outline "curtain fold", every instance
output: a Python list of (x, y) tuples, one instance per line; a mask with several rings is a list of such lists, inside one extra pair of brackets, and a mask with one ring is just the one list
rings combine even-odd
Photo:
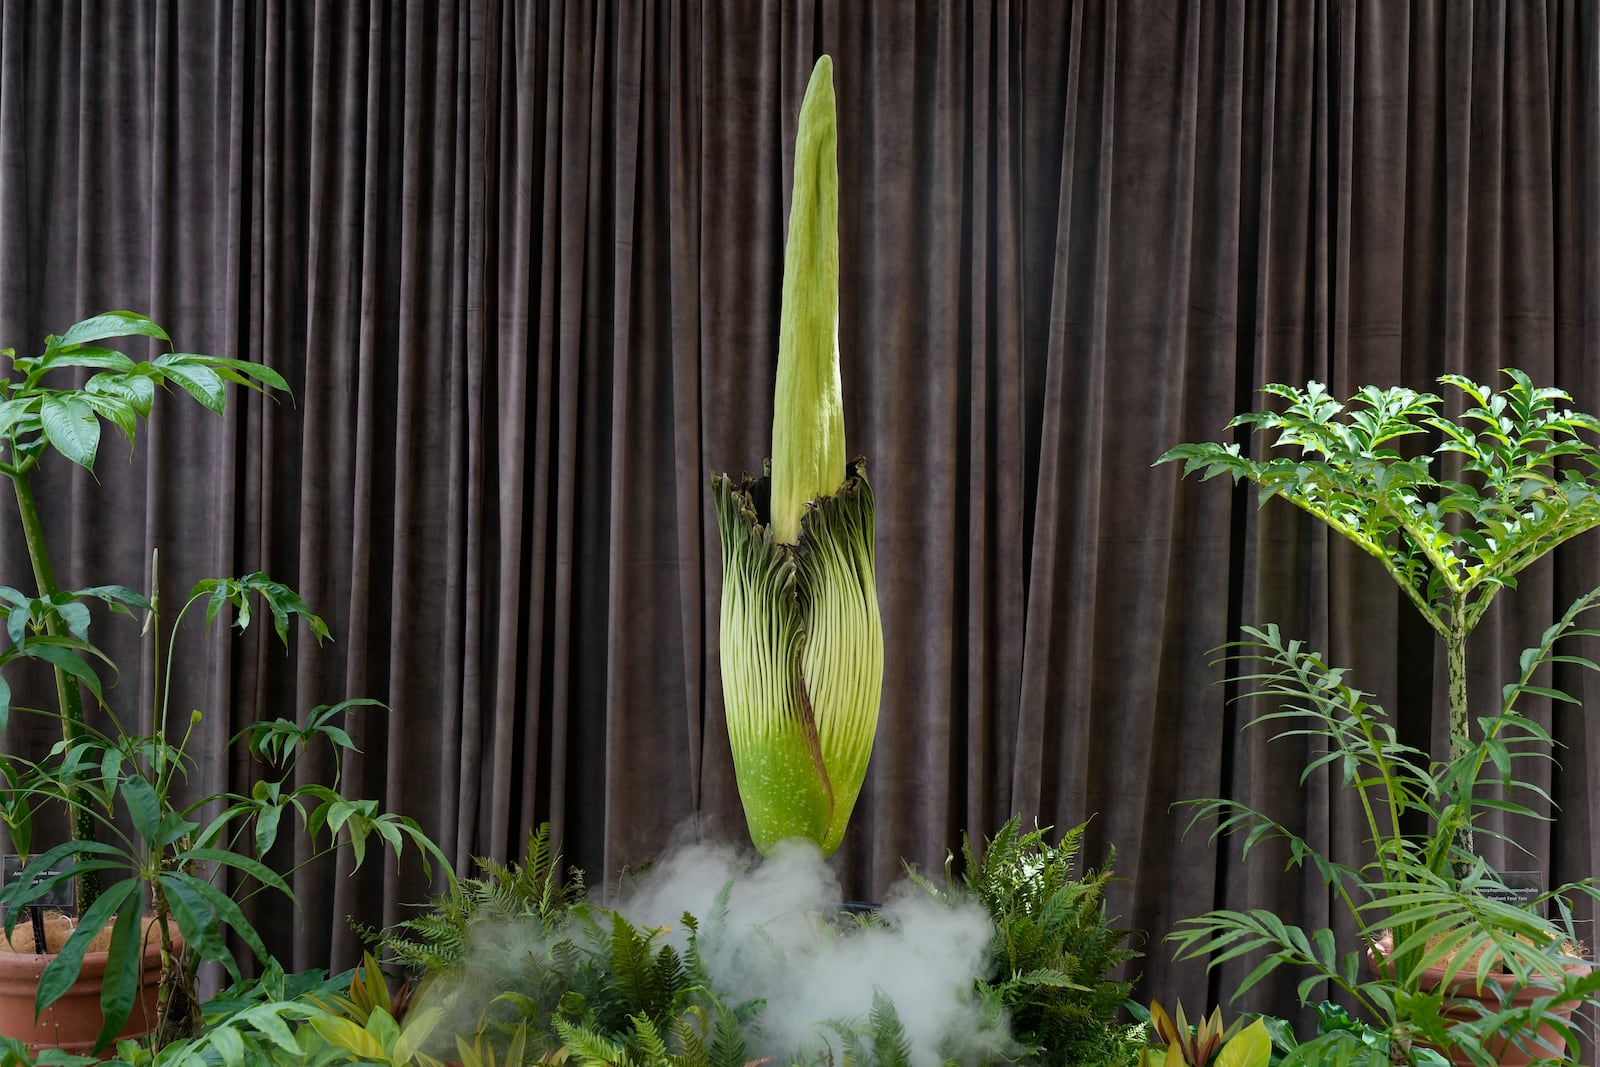
[[(1093, 816), (1089, 861), (1115, 847), (1120, 921), (1145, 932), (1142, 995), (1218, 1001), (1245, 972), (1173, 965), (1160, 936), (1211, 905), (1271, 907), (1318, 925), (1332, 912), (1316, 878), (1185, 831), (1184, 799), (1224, 794), (1294, 817), (1296, 831), (1350, 859), (1361, 853), (1336, 782), (1297, 782), (1303, 753), (1247, 730), (1210, 652), (1248, 623), (1275, 621), (1349, 665), (1417, 743), (1443, 744), (1443, 668), (1430, 635), (1378, 569), (1290, 509), (1149, 465), (1173, 443), (1217, 438), (1267, 381), (1428, 385), (1448, 371), (1487, 381), (1512, 364), (1600, 409), (1600, 14), (1588, 3), (973, 1), (944, 4), (712, 0), (0, 2), (0, 343), (36, 351), (48, 331), (112, 306), (148, 311), (186, 348), (268, 362), (292, 382), (293, 398), (233, 397), (225, 422), (167, 396), (134, 451), (109, 442), (96, 475), (51, 469), (46, 519), (68, 582), (146, 584), (155, 568), (169, 601), (204, 575), (264, 569), (297, 588), (334, 629), (330, 645), (186, 629), (174, 706), (207, 711), (194, 788), (247, 788), (259, 772), (229, 739), (244, 722), (358, 695), (390, 707), (354, 717), (345, 787), (420, 819), (454, 860), (515, 856), (541, 820), (596, 886), (650, 860), (685, 823), (743, 838), (721, 706), (717, 625), (721, 562), (706, 473), (757, 471), (768, 452), (794, 117), (815, 55), (833, 54), (840, 111), (843, 372), (848, 440), (874, 482), (886, 661), (879, 746), (836, 868), (850, 897), (879, 898), (907, 862), (935, 870), (963, 831), (990, 834), (1013, 812), (1064, 828)], [(291, 966), (350, 961), (358, 946), (344, 919), (389, 923), (430, 889), (417, 865), (369, 862), (355, 878), (326, 863), (297, 874), (302, 913), (262, 905)], [(1560, 816), (1520, 835), (1549, 880), (1593, 871), (1600, 734), (1582, 711), (1541, 709), (1566, 748), (1545, 779)], [(1475, 640), (1474, 700), (1491, 700), (1518, 650), (1600, 573), (1595, 545), (1579, 540), (1505, 594)], [(154, 682), (132, 625), (102, 633), (123, 667), (113, 699), (142, 707)], [(27, 581), (21, 539), (0, 521), (0, 584)], [(41, 746), (50, 732), (13, 718), (6, 745)], [(1594, 678), (1560, 678), (1585, 699), (1600, 696)]]

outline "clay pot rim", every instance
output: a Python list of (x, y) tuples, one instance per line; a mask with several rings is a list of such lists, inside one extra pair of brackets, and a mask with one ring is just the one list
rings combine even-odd
[[(0, 967), (4, 967), (6, 963), (26, 961), (30, 964), (53, 960), (60, 953), (21, 953), (0, 951)], [(94, 963), (102, 963), (109, 959), (110, 954), (109, 950), (84, 952), (82, 958), (85, 966)], [(161, 947), (158, 940), (147, 946), (142, 955), (147, 958), (153, 955), (159, 955)]]
[[(0, 947), (0, 969), (9, 964), (34, 966), (54, 959), (61, 953), (57, 952), (42, 953), (7, 951)], [(104, 965), (110, 956), (110, 950), (85, 951), (82, 956), (83, 964), (86, 969), (92, 964)], [(154, 935), (146, 942), (142, 956), (146, 959), (160, 955), (161, 945), (159, 935)], [(185, 944), (181, 934), (174, 923), (172, 934), (175, 949), (181, 950)], [(150, 930), (154, 923), (152, 916), (144, 916), (147, 923), (146, 929)]]

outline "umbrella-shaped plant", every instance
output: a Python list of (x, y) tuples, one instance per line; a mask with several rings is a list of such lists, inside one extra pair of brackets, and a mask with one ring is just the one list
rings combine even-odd
[(837, 127), (831, 59), (824, 54), (815, 66), (800, 110), (783, 284), (772, 449), (768, 473), (760, 479), (711, 475), (724, 555), (721, 615), (721, 661), (726, 718), (740, 794), (753, 842), (763, 853), (790, 836), (815, 840), (827, 855), (837, 848), (863, 782), (876, 730), (883, 668), (882, 632), (874, 576), (874, 503), (862, 460), (846, 464), (837, 333), (839, 278)]
[(1445, 645), (1449, 751), (1438, 755), (1405, 743), (1383, 708), (1347, 681), (1347, 672), (1273, 626), (1243, 627), (1240, 639), (1223, 647), (1242, 696), (1268, 702), (1251, 720), (1308, 745), (1302, 785), (1324, 768), (1355, 795), (1354, 811), (1370, 856), (1357, 865), (1335, 859), (1274, 816), (1228, 798), (1196, 801), (1197, 820), (1216, 818), (1215, 834), (1241, 835), (1245, 853), (1269, 840), (1287, 847), (1290, 865), (1312, 865), (1363, 939), (1359, 948), (1341, 953), (1331, 928), (1305, 930), (1266, 910), (1218, 910), (1183, 922), (1173, 938), (1184, 958), (1208, 958), (1212, 966), (1261, 950), (1266, 956), (1240, 983), (1237, 996), (1285, 964), (1311, 972), (1299, 988), (1303, 1004), (1322, 982), (1340, 989), (1377, 1028), (1376, 1042), (1346, 1027), (1333, 1027), (1296, 1049), (1284, 1063), (1441, 1063), (1436, 1049), (1449, 1049), (1456, 1063), (1489, 1064), (1510, 1048), (1540, 1060), (1575, 1042), (1571, 1014), (1600, 1000), (1600, 973), (1576, 958), (1572, 899), (1600, 899), (1600, 879), (1586, 878), (1534, 895), (1525, 907), (1508, 901), (1502, 879), (1475, 850), (1475, 837), (1497, 838), (1517, 849), (1516, 819), (1549, 819), (1550, 795), (1522, 772), (1526, 760), (1549, 759), (1556, 743), (1549, 729), (1523, 709), (1527, 697), (1578, 704), (1559, 684), (1600, 664), (1568, 638), (1592, 641), (1600, 634), (1582, 618), (1600, 606), (1600, 588), (1583, 595), (1522, 654), (1498, 701), (1468, 708), (1467, 641), (1500, 591), (1556, 547), (1600, 524), (1600, 418), (1570, 409), (1573, 397), (1512, 368), (1499, 391), (1454, 373), (1439, 380), (1460, 395), (1453, 405), (1434, 393), (1368, 386), (1341, 403), (1321, 384), (1265, 386), (1284, 408), (1241, 414), (1229, 425), (1267, 432), (1269, 449), (1257, 459), (1236, 442), (1181, 444), (1160, 458), (1208, 478), (1225, 475), (1257, 485), (1261, 503), (1282, 496), (1376, 559)]

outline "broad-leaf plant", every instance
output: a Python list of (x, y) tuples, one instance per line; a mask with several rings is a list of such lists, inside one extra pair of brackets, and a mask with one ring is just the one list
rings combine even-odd
[[(31, 659), (54, 669), (57, 704), (49, 709), (16, 706), (10, 686), (0, 676), (0, 730), (19, 710), (59, 722), (62, 739), (40, 757), (0, 750), (0, 810), (13, 848), (26, 862), (24, 873), (0, 888), (7, 937), (26, 936), (27, 913), (75, 878), (78, 924), (41, 973), (35, 1007), (41, 1014), (78, 979), (89, 942), (109, 926), (111, 933), (102, 994), (103, 1024), (96, 1047), (105, 1047), (122, 1029), (137, 1005), (147, 938), (159, 945), (161, 965), (156, 1044), (191, 1035), (199, 1026), (198, 972), (202, 962), (217, 962), (237, 979), (241, 973), (229, 935), (264, 962), (271, 954), (235, 898), (267, 888), (295, 899), (287, 880), (266, 861), (287, 819), (312, 840), (311, 858), (347, 846), (359, 867), (373, 838), (399, 853), (410, 842), (428, 859), (445, 859), (412, 820), (379, 810), (376, 801), (345, 798), (338, 790), (339, 757), (355, 747), (342, 725), (350, 711), (376, 702), (358, 699), (316, 708), (300, 722), (282, 719), (249, 724), (235, 739), (264, 769), (249, 795), (223, 792), (187, 799), (186, 782), (195, 762), (191, 745), (203, 712), (169, 716), (177, 628), (194, 612), (209, 626), (226, 615), (242, 631), (262, 605), (284, 646), (297, 618), (320, 644), (329, 630), (294, 591), (262, 573), (200, 581), (185, 597), (170, 627), (164, 627), (154, 559), (149, 595), (116, 584), (66, 590), (58, 584), (32, 484), (50, 454), (94, 472), (104, 421), (131, 441), (160, 390), (180, 390), (221, 416), (229, 383), (264, 391), (286, 389), (283, 378), (268, 367), (222, 357), (169, 352), (138, 359), (106, 344), (130, 336), (168, 344), (167, 332), (144, 315), (119, 311), (94, 316), (47, 340), (42, 354), (23, 358), (5, 349), (10, 371), (0, 382), (0, 471), (11, 481), (36, 588), (0, 587), (0, 667)], [(91, 607), (144, 618), (144, 639), (155, 682), (150, 732), (139, 730), (140, 708), (114, 707), (101, 675), (117, 667), (90, 639)], [(71, 839), (41, 847), (34, 830), (37, 815), (52, 807), (70, 814)], [(320, 783), (298, 769), (311, 746), (329, 746), (332, 783)]]
[(740, 796), (753, 842), (763, 854), (788, 837), (810, 838), (828, 855), (837, 849), (864, 780), (876, 731), (883, 669), (883, 640), (875, 582), (873, 495), (861, 459), (847, 467), (838, 350), (839, 251), (835, 105), (831, 59), (824, 54), (815, 65), (800, 111), (794, 160), (794, 179), (784, 271), (772, 443), (768, 472), (761, 479), (711, 475), (712, 492), (722, 541), (721, 666), (726, 719)]
[[(1385, 1039), (1375, 1043), (1349, 1028), (1329, 1029), (1292, 1052), (1285, 1063), (1436, 1063), (1438, 1047), (1485, 1066), (1510, 1042), (1539, 1058), (1563, 1053), (1533, 1036), (1541, 1024), (1569, 1046), (1577, 1036), (1562, 1014), (1600, 994), (1600, 976), (1578, 960), (1569, 902), (1576, 894), (1600, 899), (1600, 884), (1590, 878), (1545, 891), (1527, 906), (1507, 899), (1498, 876), (1473, 850), (1475, 834), (1515, 842), (1490, 817), (1544, 818), (1532, 804), (1550, 797), (1520, 770), (1528, 760), (1548, 760), (1555, 743), (1548, 730), (1522, 710), (1530, 697), (1579, 703), (1545, 678), (1554, 669), (1600, 670), (1570, 643), (1600, 636), (1583, 618), (1600, 603), (1600, 589), (1583, 595), (1523, 653), (1496, 706), (1471, 713), (1466, 686), (1468, 638), (1497, 594), (1553, 548), (1600, 523), (1600, 419), (1570, 409), (1571, 397), (1560, 389), (1536, 387), (1522, 371), (1507, 370), (1508, 385), (1497, 391), (1457, 374), (1439, 379), (1460, 395), (1456, 415), (1436, 393), (1367, 386), (1342, 403), (1321, 385), (1264, 387), (1283, 407), (1240, 415), (1229, 425), (1269, 434), (1267, 453), (1254, 457), (1237, 443), (1180, 444), (1158, 462), (1184, 461), (1186, 472), (1251, 481), (1263, 503), (1280, 496), (1318, 518), (1379, 561), (1446, 646), (1450, 750), (1441, 758), (1402, 742), (1384, 710), (1320, 654), (1272, 626), (1247, 626), (1222, 652), (1244, 699), (1264, 703), (1251, 722), (1309, 745), (1302, 783), (1324, 770), (1355, 795), (1371, 857), (1358, 865), (1334, 860), (1274, 816), (1224, 798), (1196, 802), (1196, 821), (1215, 819), (1214, 835), (1240, 834), (1246, 851), (1269, 840), (1285, 848), (1291, 865), (1312, 865), (1362, 935), (1360, 946), (1341, 949), (1330, 929), (1306, 930), (1266, 910), (1219, 910), (1186, 922), (1173, 937), (1181, 955), (1219, 963), (1257, 952), (1261, 960), (1238, 986), (1240, 994), (1285, 965), (1308, 972), (1298, 989), (1303, 1003), (1325, 982), (1343, 990)], [(1452, 1018), (1426, 970), (1440, 967), (1484, 987), (1489, 974), (1506, 974), (1543, 992), (1531, 1005), (1502, 1004), (1486, 992), (1471, 1019)]]

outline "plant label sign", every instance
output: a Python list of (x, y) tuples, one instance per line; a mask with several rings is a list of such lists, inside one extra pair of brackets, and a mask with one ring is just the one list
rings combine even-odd
[[(0, 880), (8, 884), (25, 877), (34, 882), (57, 875), (63, 870), (70, 868), (71, 863), (37, 871), (30, 869), (18, 855), (6, 854), (0, 862)], [(37, 900), (36, 907), (65, 909), (74, 907), (73, 884), (71, 879), (63, 879), (47, 893)]]
[(1514, 871), (1510, 872), (1500, 872), (1499, 877), (1502, 884), (1498, 886), (1483, 886), (1480, 890), (1482, 896), (1499, 902), (1521, 907), (1530, 907), (1542, 892), (1543, 880), (1541, 871)]

